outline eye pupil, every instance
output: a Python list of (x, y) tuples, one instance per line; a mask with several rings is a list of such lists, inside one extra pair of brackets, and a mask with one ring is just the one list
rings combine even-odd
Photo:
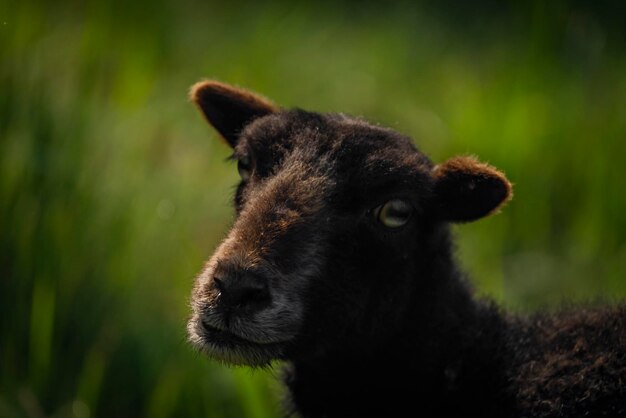
[(400, 199), (393, 199), (378, 207), (375, 211), (378, 221), (388, 228), (397, 228), (405, 225), (409, 220), (413, 211), (412, 206), (407, 201)]
[(238, 172), (242, 180), (245, 181), (249, 180), (249, 179), (251, 175), (250, 158), (248, 156), (244, 156), (240, 158), (239, 157), (237, 164), (237, 166)]

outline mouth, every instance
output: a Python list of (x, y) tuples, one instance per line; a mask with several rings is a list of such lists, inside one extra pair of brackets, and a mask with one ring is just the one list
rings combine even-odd
[(188, 323), (188, 332), (189, 340), (195, 348), (212, 358), (225, 363), (233, 365), (243, 365), (259, 367), (269, 366), (271, 361), (284, 358), (285, 349), (289, 345), (289, 341), (279, 342), (266, 342), (253, 341), (231, 331), (214, 327), (201, 320), (198, 316), (194, 315)]

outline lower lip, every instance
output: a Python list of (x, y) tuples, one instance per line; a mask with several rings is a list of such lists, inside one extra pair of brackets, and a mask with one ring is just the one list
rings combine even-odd
[(198, 334), (202, 336), (204, 340), (212, 344), (219, 346), (229, 347), (247, 345), (245, 346), (270, 347), (287, 343), (290, 341), (279, 341), (263, 342), (250, 340), (233, 333), (227, 330), (222, 330), (206, 324), (199, 324), (199, 330)]
[(206, 340), (212, 344), (219, 346), (229, 347), (246, 345), (244, 346), (268, 346), (272, 343), (263, 343), (249, 340), (229, 331), (216, 328), (205, 324), (201, 324), (202, 334), (205, 340)]
[(219, 329), (205, 324), (200, 324), (200, 328), (202, 329), (202, 335), (213, 344), (234, 343), (250, 343), (250, 342), (228, 331)]

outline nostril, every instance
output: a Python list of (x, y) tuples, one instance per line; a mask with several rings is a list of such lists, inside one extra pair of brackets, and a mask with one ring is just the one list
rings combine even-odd
[(222, 278), (215, 276), (214, 278), (213, 276), (213, 281), (215, 289), (221, 292), (224, 290), (224, 283)]

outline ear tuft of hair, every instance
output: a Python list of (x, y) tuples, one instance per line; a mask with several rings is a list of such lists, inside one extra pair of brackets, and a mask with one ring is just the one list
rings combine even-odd
[(470, 222), (495, 213), (512, 198), (512, 186), (503, 173), (488, 164), (482, 163), (472, 156), (457, 156), (435, 167), (433, 173), (435, 181), (434, 193), (436, 202), (435, 209), (435, 216), (442, 220), (452, 222)]
[(199, 108), (207, 120), (227, 142), (231, 147), (235, 146), (241, 132), (248, 123), (257, 118), (276, 112), (278, 108), (268, 100), (254, 93), (213, 80), (206, 80), (194, 84), (190, 90), (189, 97)]

